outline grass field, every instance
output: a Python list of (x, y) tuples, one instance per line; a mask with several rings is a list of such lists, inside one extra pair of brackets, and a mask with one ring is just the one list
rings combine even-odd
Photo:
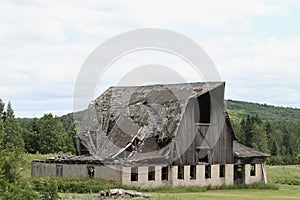
[[(248, 200), (257, 200), (274, 199), (272, 200), (279, 199), (286, 199), (286, 200), (290, 199), (292, 200), (299, 199), (300, 195), (300, 186), (289, 186), (281, 185), (279, 190), (254, 190), (250, 189), (244, 190), (246, 189), (239, 190), (235, 189), (235, 190), (229, 189), (231, 190), (209, 190), (204, 192), (186, 193), (151, 193), (155, 199), (162, 200), (182, 200), (189, 199), (193, 200), (200, 199), (208, 199), (212, 200), (216, 199), (233, 200), (241, 200), (239, 199)], [(98, 194), (70, 194), (59, 194), (64, 199), (69, 199), (88, 200), (99, 199)]]
[(267, 166), (267, 169), (266, 167), (269, 182), (274, 183), (278, 183), (292, 185), (300, 185), (300, 165), (296, 165), (292, 166)]
[[(199, 199), (222, 199), (229, 200), (241, 199), (245, 200), (249, 199), (253, 200), (272, 199), (300, 199), (300, 166), (298, 165), (296, 166), (267, 166), (267, 173), (269, 182), (272, 183), (278, 184), (280, 190), (270, 190), (248, 189), (237, 189), (215, 190), (209, 190), (201, 192), (184, 192), (172, 191), (171, 193), (161, 192), (157, 193), (153, 192), (149, 192), (153, 195), (154, 199), (168, 200), (168, 199), (172, 200)], [(33, 155), (27, 154), (25, 157), (24, 169), (22, 173), (25, 177), (30, 177), (30, 164), (33, 159), (43, 159), (52, 157), (54, 155)], [(60, 195), (63, 199), (76, 200), (74, 199), (83, 200), (88, 200), (99, 199), (97, 194), (85, 194), (65, 193), (61, 193)]]

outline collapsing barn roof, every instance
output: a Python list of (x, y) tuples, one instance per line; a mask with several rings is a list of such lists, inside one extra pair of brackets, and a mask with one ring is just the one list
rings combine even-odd
[(189, 83), (179, 84), (157, 85), (133, 87), (111, 87), (100, 96), (91, 102), (82, 122), (78, 135), (82, 143), (94, 158), (101, 161), (113, 159), (123, 160), (132, 162), (136, 161), (151, 160), (166, 160), (171, 157), (174, 149), (174, 141), (172, 140), (175, 136), (189, 98), (202, 95), (220, 86), (224, 86), (224, 82), (209, 82), (207, 83)]

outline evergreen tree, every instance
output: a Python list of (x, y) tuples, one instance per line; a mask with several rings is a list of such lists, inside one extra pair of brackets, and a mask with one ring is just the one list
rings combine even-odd
[(0, 117), (1, 119), (4, 111), (4, 109), (5, 105), (3, 101), (2, 100), (1, 98), (0, 101)]
[(245, 122), (245, 126), (244, 130), (245, 134), (245, 144), (250, 147), (252, 147), (253, 141), (254, 136), (253, 135), (252, 127), (253, 125), (251, 117), (248, 114)]
[(253, 141), (252, 145), (254, 148), (254, 143), (257, 148), (257, 150), (267, 153), (269, 153), (268, 146), (268, 140), (267, 135), (264, 129), (264, 127), (259, 124), (256, 123), (256, 121), (253, 125), (253, 131), (252, 129), (253, 135)]
[(7, 106), (6, 115), (7, 117), (11, 117), (14, 118), (14, 111), (12, 107), (11, 102), (9, 101)]
[(283, 151), (283, 155), (292, 155), (291, 140), (291, 135), (286, 131), (284, 131), (283, 136), (282, 143)]
[(4, 125), (2, 119), (0, 118), (0, 150), (4, 147), (1, 147), (3, 144), (3, 138), (5, 137), (4, 130)]
[[(23, 179), (20, 174), (20, 170), (24, 163), (23, 153), (23, 149), (24, 143), (22, 137), (21, 138), (22, 129), (19, 124), (14, 117), (13, 112), (11, 105), (9, 110), (10, 116), (5, 119), (5, 123), (1, 117), (0, 120), (0, 199), (26, 199), (31, 200), (38, 199), (38, 193), (35, 191), (33, 189), (27, 181)], [(2, 108), (1, 113), (3, 112), (3, 108)]]
[(277, 156), (279, 153), (279, 148), (277, 143), (275, 139), (274, 138), (271, 150), (271, 156)]
[(16, 119), (12, 117), (8, 117), (4, 123), (4, 135), (2, 143), (3, 147), (7, 148), (11, 147), (15, 147), (21, 150), (22, 152), (24, 149), (24, 142), (22, 136), (23, 130), (20, 126)]

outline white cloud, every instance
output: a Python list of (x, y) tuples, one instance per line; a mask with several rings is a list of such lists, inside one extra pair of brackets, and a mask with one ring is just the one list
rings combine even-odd
[[(227, 98), (259, 101), (284, 105), (300, 106), (299, 90), (300, 60), (298, 54), (300, 49), (299, 26), (294, 25), (290, 30), (280, 30), (273, 24), (268, 24), (268, 17), (274, 16), (287, 20), (299, 17), (299, 1), (261, 1), (257, 0), (249, 1), (232, 0), (224, 1), (144, 1), (135, 0), (129, 1), (98, 1), (90, 0), (84, 1), (74, 0), (70, 1), (48, 0), (43, 1), (33, 0), (29, 1), (17, 0), (11, 1), (5, 0), (0, 3), (0, 97), (6, 101), (11, 100), (19, 116), (35, 116), (51, 110), (58, 114), (72, 109), (72, 96), (74, 84), (81, 65), (94, 48), (106, 40), (122, 32), (144, 27), (165, 28), (184, 34), (202, 45), (214, 61), (222, 76), (227, 82)], [(154, 55), (151, 57), (137, 56), (124, 62), (128, 66), (139, 66), (147, 58), (145, 65), (151, 60), (157, 64), (164, 64), (160, 61), (167, 57)], [(176, 66), (177, 70), (189, 79), (194, 81), (193, 72), (184, 67), (176, 59), (165, 64)], [(122, 75), (119, 70), (114, 70), (112, 75), (107, 77), (118, 81)], [(284, 98), (276, 97), (276, 93), (283, 89), (289, 93)], [(256, 23), (262, 20), (265, 24), (265, 30), (259, 29)]]

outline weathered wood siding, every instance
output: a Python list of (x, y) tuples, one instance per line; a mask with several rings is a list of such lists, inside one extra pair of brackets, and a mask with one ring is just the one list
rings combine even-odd
[[(211, 98), (211, 118), (209, 124), (203, 124), (195, 123), (195, 109), (198, 109), (197, 102), (196, 98), (190, 99), (188, 103), (180, 125), (177, 134), (176, 146), (175, 150), (177, 154), (181, 155), (180, 158), (173, 163), (175, 165), (194, 165), (198, 163), (199, 154), (205, 154), (205, 149), (209, 149), (208, 154), (208, 162), (211, 164), (218, 164), (233, 163), (233, 156), (232, 145), (233, 135), (227, 124), (225, 119), (224, 96), (224, 86), (221, 86), (211, 91), (210, 90)], [(185, 147), (189, 144), (191, 144), (186, 150), (185, 152)]]

